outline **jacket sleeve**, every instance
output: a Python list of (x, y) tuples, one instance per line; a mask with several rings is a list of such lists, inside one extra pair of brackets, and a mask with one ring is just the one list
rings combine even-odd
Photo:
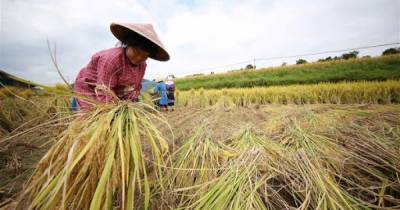
[(120, 69), (118, 65), (118, 63), (115, 58), (113, 59), (102, 58), (98, 60), (97, 69), (97, 79), (95, 91), (97, 100), (106, 103), (112, 101), (115, 95), (114, 90), (118, 83), (118, 74)]
[(141, 65), (140, 66), (139, 71), (137, 76), (136, 79), (134, 86), (134, 90), (128, 95), (128, 99), (130, 99), (132, 101), (137, 101), (141, 91), (142, 87), (142, 81), (146, 70), (147, 64), (145, 63)]

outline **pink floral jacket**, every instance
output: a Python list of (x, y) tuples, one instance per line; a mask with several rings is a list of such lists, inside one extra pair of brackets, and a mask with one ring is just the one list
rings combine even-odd
[[(95, 100), (106, 103), (112, 101), (112, 95), (109, 90), (111, 90), (117, 95), (119, 99), (136, 101), (140, 93), (142, 80), (146, 69), (147, 64), (145, 63), (138, 65), (132, 64), (126, 56), (125, 52), (125, 48), (112, 48), (107, 50), (101, 51), (92, 56), (91, 60), (88, 65), (81, 70), (76, 79), (74, 86), (75, 93), (85, 97), (88, 97)], [(84, 99), (78, 99), (78, 107), (83, 110), (90, 109), (91, 105), (86, 103)]]

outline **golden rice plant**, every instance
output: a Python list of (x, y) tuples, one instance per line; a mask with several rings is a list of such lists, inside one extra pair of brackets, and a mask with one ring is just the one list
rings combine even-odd
[(155, 112), (149, 112), (144, 108), (152, 108), (142, 103), (134, 103), (122, 102), (117, 105), (109, 104), (98, 106), (90, 112), (82, 114), (72, 122), (56, 143), (40, 161), (34, 173), (28, 182), (18, 204), (18, 209), (97, 209), (112, 208), (131, 209), (136, 208), (149, 209), (153, 186), (161, 186), (156, 183), (163, 183), (160, 165), (164, 165), (163, 161), (168, 151), (168, 146), (167, 142), (153, 124), (156, 121), (166, 122), (162, 117)]
[(228, 91), (225, 89), (223, 90), (222, 91), (222, 95), (218, 97), (215, 97), (217, 98), (213, 100), (218, 100), (214, 103), (213, 107), (216, 108), (232, 108), (236, 107), (235, 102), (234, 104), (233, 98), (228, 95)]
[(309, 85), (296, 85), (286, 86), (247, 88), (237, 88), (218, 90), (211, 89), (209, 90), (199, 90), (181, 91), (177, 99), (179, 105), (197, 107), (211, 106), (221, 102), (231, 101), (237, 106), (247, 106), (251, 104), (312, 104), (319, 103), (342, 104), (351, 104), (355, 103), (360, 104), (370, 103), (377, 104), (395, 104), (400, 102), (400, 81), (394, 80), (393, 81), (375, 82), (353, 82), (331, 83), (325, 83)]

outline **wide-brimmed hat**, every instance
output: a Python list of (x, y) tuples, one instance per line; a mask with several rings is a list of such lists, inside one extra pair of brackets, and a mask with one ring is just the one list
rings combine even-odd
[(128, 39), (131, 40), (140, 40), (141, 42), (149, 42), (144, 44), (144, 46), (151, 45), (154, 50), (150, 51), (149, 57), (161, 61), (167, 61), (170, 57), (168, 53), (160, 40), (157, 35), (152, 25), (150, 24), (144, 24), (122, 23), (111, 23), (110, 29), (114, 36), (123, 43), (126, 43)]

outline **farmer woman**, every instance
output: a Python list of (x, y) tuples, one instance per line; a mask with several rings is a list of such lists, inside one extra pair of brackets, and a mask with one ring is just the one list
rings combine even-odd
[(122, 46), (101, 51), (93, 55), (88, 65), (81, 70), (76, 79), (74, 86), (74, 92), (81, 96), (77, 101), (78, 109), (82, 110), (86, 110), (90, 109), (92, 105), (91, 101), (96, 101), (106, 103), (120, 99), (121, 100), (138, 101), (138, 97), (142, 86), (141, 83), (147, 66), (146, 61), (148, 57), (161, 61), (165, 61), (169, 60), (169, 55), (158, 37), (151, 24), (138, 24), (112, 23), (110, 29), (112, 33), (122, 44)]
[(159, 76), (155, 78), (155, 82), (157, 82), (156, 86), (155, 86), (153, 91), (153, 95), (155, 95), (160, 98), (157, 100), (156, 104), (162, 112), (163, 111), (167, 111), (168, 109), (168, 102), (166, 85), (164, 82), (164, 78)]

